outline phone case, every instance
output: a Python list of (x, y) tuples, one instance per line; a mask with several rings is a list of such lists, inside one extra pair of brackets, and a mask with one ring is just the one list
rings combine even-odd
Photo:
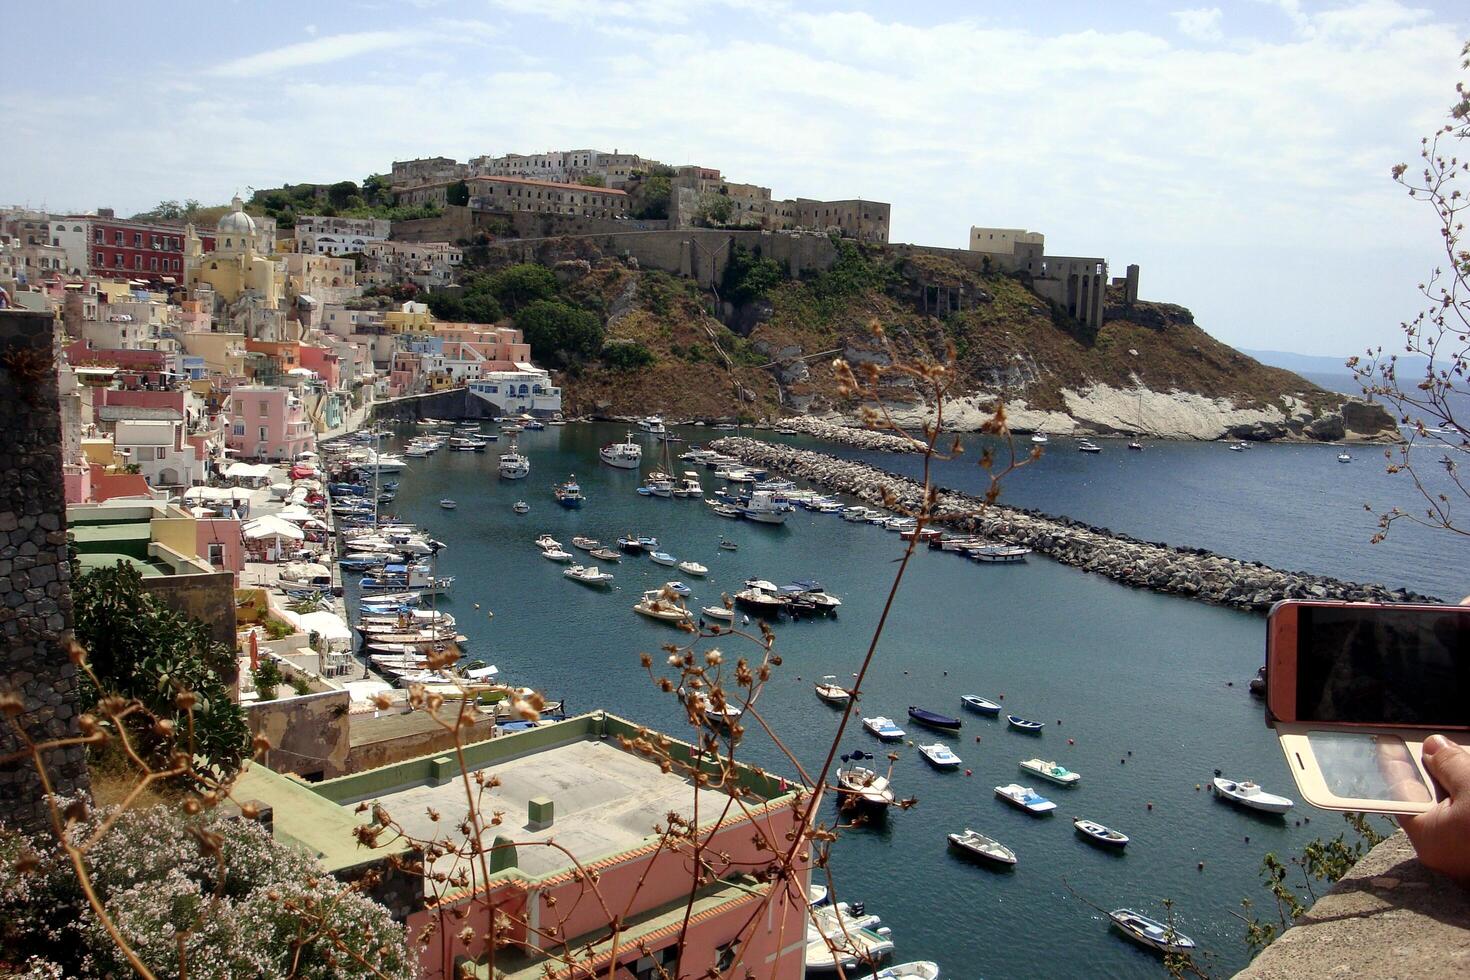
[(1278, 739), (1300, 794), (1308, 803), (1321, 809), (1388, 814), (1416, 814), (1432, 808), (1443, 793), (1426, 771), (1422, 759), (1422, 740), (1432, 732), (1398, 727), (1325, 725), (1306, 722), (1279, 722), (1275, 723)]

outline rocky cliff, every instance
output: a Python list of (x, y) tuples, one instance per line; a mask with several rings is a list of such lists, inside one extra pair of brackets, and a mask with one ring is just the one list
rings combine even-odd
[[(1183, 306), (1109, 298), (1105, 323), (1094, 331), (1066, 318), (1015, 277), (976, 273), (938, 255), (907, 255), (846, 245), (832, 268), (793, 281), (774, 263), (747, 254), (732, 265), (716, 289), (702, 291), (691, 282), (589, 250), (584, 240), (541, 258), (554, 267), (569, 293), (603, 315), (608, 345), (629, 345), (648, 354), (637, 366), (614, 367), (608, 358), (585, 362), (561, 374), (568, 414), (627, 416), (659, 412), (676, 418), (769, 420), (784, 415), (851, 417), (859, 407), (838, 397), (831, 360), (886, 362), (890, 354), (873, 337), (869, 325), (878, 321), (900, 357), (937, 357), (952, 347), (960, 380), (945, 414), (960, 429), (977, 427), (997, 398), (1004, 398), (1014, 428), (1064, 434), (1137, 434), (1153, 438), (1338, 440), (1393, 438), (1394, 422), (1381, 408), (1345, 399), (1285, 370), (1267, 367), (1207, 335)], [(894, 413), (913, 422), (933, 411), (912, 387), (896, 383), (879, 394)]]

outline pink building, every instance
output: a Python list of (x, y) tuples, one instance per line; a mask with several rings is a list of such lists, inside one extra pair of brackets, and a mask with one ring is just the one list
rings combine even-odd
[(245, 566), (245, 553), (242, 540), (241, 521), (237, 518), (199, 518), (196, 523), (196, 555), (208, 561), (217, 571), (229, 571), (233, 573), (238, 587), (241, 573)]
[(161, 372), (165, 369), (166, 355), (156, 350), (95, 348), (89, 341), (79, 340), (63, 348), (68, 363), (74, 366), (105, 366), (149, 372)]
[(337, 390), (340, 386), (340, 357), (330, 348), (311, 346), (302, 344), (299, 351), (299, 362), (301, 367), (315, 372), (327, 386), (328, 390)]
[(241, 384), (230, 391), (226, 438), (228, 447), (240, 458), (274, 461), (291, 461), (302, 452), (315, 449), (315, 435), (305, 414), (303, 401), (287, 388)]

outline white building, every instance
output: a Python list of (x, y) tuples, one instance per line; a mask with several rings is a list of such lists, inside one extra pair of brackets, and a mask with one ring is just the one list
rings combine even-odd
[(535, 415), (551, 415), (560, 412), (562, 401), (560, 388), (551, 384), (549, 372), (528, 364), (522, 364), (514, 371), (487, 372), (477, 380), (469, 381), (468, 390), (481, 399), (491, 404), (501, 416), (528, 413)]
[(136, 464), (151, 487), (189, 486), (205, 482), (205, 462), (194, 447), (182, 438), (183, 420), (149, 419), (123, 419), (116, 422), (113, 447), (131, 463)]

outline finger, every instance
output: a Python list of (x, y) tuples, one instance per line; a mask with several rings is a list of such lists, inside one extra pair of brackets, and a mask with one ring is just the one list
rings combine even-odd
[(1470, 797), (1470, 752), (1441, 735), (1433, 735), (1424, 742), (1423, 757), (1426, 769), (1452, 798)]

